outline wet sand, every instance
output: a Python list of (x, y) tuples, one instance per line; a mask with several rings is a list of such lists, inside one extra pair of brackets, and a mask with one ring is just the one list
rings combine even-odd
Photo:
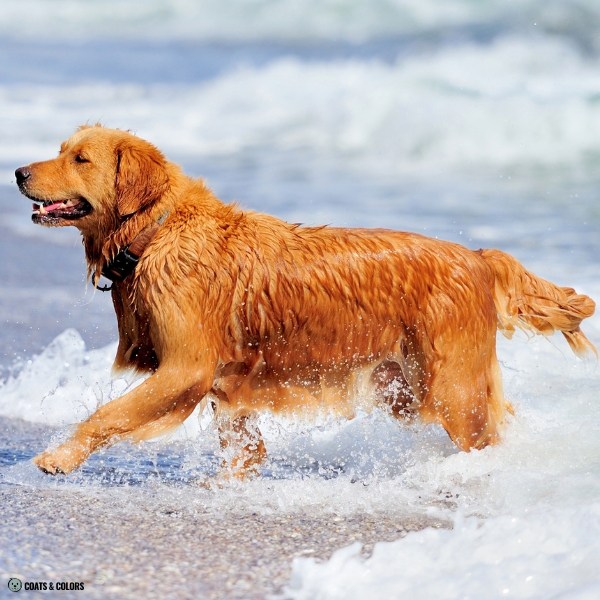
[[(85, 591), (53, 592), (53, 596), (64, 598), (151, 598), (259, 599), (282, 593), (290, 578), (293, 558), (301, 556), (327, 560), (334, 551), (357, 541), (363, 544), (363, 554), (368, 555), (377, 541), (393, 541), (425, 526), (445, 527), (449, 524), (422, 518), (383, 514), (310, 514), (305, 512), (262, 514), (247, 511), (217, 510), (214, 505), (189, 502), (190, 488), (143, 486), (139, 487), (113, 486), (62, 489), (58, 486), (42, 488), (0, 480), (0, 502), (3, 524), (0, 530), (0, 597), (10, 577), (20, 577), (23, 581), (84, 582)], [(4, 418), (0, 423), (0, 455), (3, 472), (37, 451), (46, 428)], [(26, 598), (48, 597), (50, 593), (28, 591)], [(220, 494), (220, 490), (198, 490), (198, 494)]]

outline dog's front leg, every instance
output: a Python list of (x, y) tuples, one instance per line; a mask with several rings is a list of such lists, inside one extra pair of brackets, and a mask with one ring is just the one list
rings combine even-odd
[(220, 422), (219, 427), (219, 437), (224, 456), (220, 476), (226, 479), (232, 477), (242, 480), (251, 475), (257, 475), (261, 465), (267, 454), (264, 442), (261, 433), (253, 419), (245, 415), (241, 415), (229, 422)]
[(43, 471), (52, 474), (62, 473), (67, 474), (81, 465), (93, 451), (119, 438), (130, 436), (134, 439), (144, 439), (162, 433), (164, 429), (172, 428), (185, 420), (208, 391), (212, 384), (213, 372), (192, 373), (165, 366), (160, 367), (153, 375), (140, 385), (125, 395), (106, 404), (85, 421), (78, 426), (73, 436), (57, 448), (44, 452), (33, 459), (34, 463)]

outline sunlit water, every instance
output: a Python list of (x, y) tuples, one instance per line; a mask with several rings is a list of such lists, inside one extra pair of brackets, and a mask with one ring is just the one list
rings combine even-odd
[[(397, 227), (461, 242), (472, 248), (497, 247), (513, 253), (537, 274), (600, 299), (600, 213), (596, 186), (600, 178), (600, 8), (596, 2), (427, 0), (234, 2), (144, 2), (96, 3), (34, 0), (4, 3), (0, 21), (0, 141), (1, 359), (0, 416), (47, 425), (38, 441), (12, 439), (0, 459), (0, 472), (5, 483), (62, 490), (121, 489), (134, 499), (149, 489), (217, 510), (277, 511), (348, 514), (369, 511), (432, 516), (455, 524), (451, 531), (426, 530), (389, 544), (379, 544), (366, 562), (352, 546), (323, 564), (297, 558), (288, 593), (297, 598), (600, 598), (600, 373), (595, 360), (578, 361), (560, 338), (498, 340), (505, 390), (516, 410), (502, 445), (469, 454), (457, 452), (441, 429), (402, 426), (378, 411), (347, 422), (296, 423), (264, 415), (261, 422), (270, 456), (259, 480), (210, 493), (200, 484), (216, 472), (220, 458), (211, 414), (194, 414), (174, 438), (132, 447), (123, 443), (93, 456), (79, 472), (63, 479), (48, 479), (27, 461), (46, 446), (63, 440), (72, 425), (134, 383), (108, 377), (115, 348), (115, 324), (109, 298), (85, 288), (83, 254), (76, 231), (36, 229), (29, 221), (29, 204), (11, 185), (14, 167), (52, 156), (78, 123), (97, 122), (132, 130), (155, 143), (192, 175), (204, 175), (219, 197), (299, 223)], [(600, 320), (594, 316), (582, 328), (600, 346)], [(26, 3), (30, 17), (16, 32), (15, 20)]]

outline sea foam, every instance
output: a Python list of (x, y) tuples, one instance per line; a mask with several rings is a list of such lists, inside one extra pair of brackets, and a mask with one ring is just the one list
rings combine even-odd
[(231, 0), (227, 2), (212, 0), (108, 0), (92, 4), (82, 0), (5, 0), (0, 18), (0, 33), (7, 38), (58, 40), (68, 41), (101, 38), (128, 40), (142, 39), (164, 41), (177, 40), (223, 42), (293, 42), (300, 43), (341, 40), (357, 43), (377, 39), (436, 32), (442, 35), (454, 27), (464, 34), (468, 28), (534, 27), (564, 34), (581, 35), (590, 32), (600, 19), (600, 9), (596, 0), (527, 0), (508, 4), (503, 0), (305, 0)]
[(322, 61), (303, 61), (282, 56), (263, 65), (238, 66), (203, 82), (176, 85), (150, 84), (124, 84), (98, 81), (55, 86), (35, 83), (0, 85), (0, 106), (4, 125), (0, 141), (0, 164), (46, 159), (54, 154), (59, 142), (69, 136), (77, 124), (101, 122), (108, 126), (129, 129), (156, 144), (172, 159), (190, 163), (218, 157), (250, 156), (259, 152), (309, 154), (311, 159), (369, 175), (399, 178), (462, 173), (534, 172), (561, 169), (575, 176), (597, 172), (600, 134), (600, 65), (596, 59), (583, 56), (564, 40), (541, 36), (533, 39), (510, 35), (483, 46), (471, 43), (445, 48), (443, 52), (409, 57), (389, 64), (375, 58)]

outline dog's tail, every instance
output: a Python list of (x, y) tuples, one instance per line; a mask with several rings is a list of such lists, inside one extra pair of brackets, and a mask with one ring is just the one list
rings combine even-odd
[(595, 302), (586, 295), (578, 294), (572, 288), (560, 287), (529, 272), (515, 258), (501, 251), (492, 249), (486, 249), (478, 251), (493, 272), (495, 281), (492, 291), (498, 316), (498, 327), (506, 337), (511, 338), (516, 327), (542, 335), (552, 335), (556, 329), (561, 331), (575, 354), (582, 356), (591, 351), (598, 357), (595, 347), (586, 337), (579, 327), (582, 320), (592, 315), (595, 310)]

